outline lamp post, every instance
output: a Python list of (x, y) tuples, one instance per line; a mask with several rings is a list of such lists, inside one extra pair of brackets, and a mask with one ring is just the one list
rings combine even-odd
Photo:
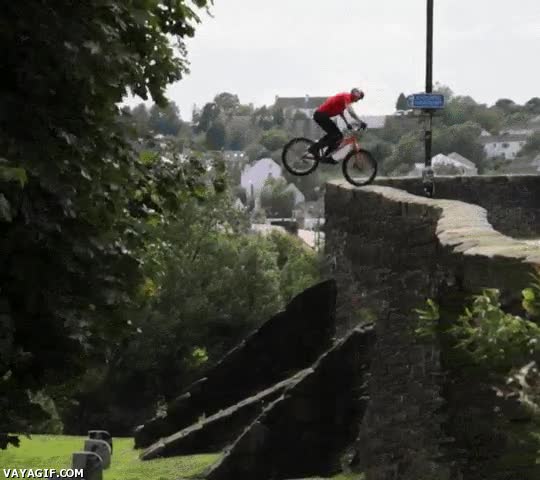
[[(425, 165), (422, 176), (423, 180), (424, 192), (428, 197), (432, 197), (434, 193), (434, 176), (431, 164), (432, 140), (432, 130), (433, 110), (426, 110), (427, 118), (427, 123), (425, 131)], [(433, 90), (433, 28), (434, 0), (427, 0), (427, 27), (426, 50), (426, 81), (425, 90), (429, 95)]]

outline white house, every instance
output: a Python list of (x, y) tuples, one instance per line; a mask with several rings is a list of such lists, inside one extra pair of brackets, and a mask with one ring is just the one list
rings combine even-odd
[(475, 164), (471, 161), (460, 154), (456, 152), (453, 152), (447, 156), (458, 163), (453, 165), (463, 170), (463, 175), (478, 175), (478, 170)]
[[(468, 176), (477, 174), (478, 172), (475, 164), (461, 155), (455, 152), (454, 152), (449, 155), (438, 154), (432, 158), (431, 163), (432, 167), (435, 171), (436, 174), (437, 168), (444, 167), (453, 167), (458, 171), (460, 175)], [(408, 176), (421, 176), (424, 168), (424, 163), (416, 163), (413, 169), (409, 172)]]
[(503, 135), (513, 135), (530, 136), (536, 131), (532, 128), (524, 127), (513, 127), (515, 128), (510, 128), (503, 130), (501, 130), (500, 134)]
[(264, 158), (251, 165), (246, 165), (241, 174), (241, 186), (246, 190), (247, 198), (253, 198), (258, 199), (266, 181), (269, 178), (276, 178), (281, 177), (282, 167), (269, 158)]
[(481, 140), (488, 158), (503, 157), (508, 160), (513, 160), (526, 143), (528, 135), (512, 135), (508, 134), (506, 135), (487, 137), (482, 137)]
[(295, 206), (301, 203), (305, 203), (305, 197), (301, 191), (295, 185), (291, 183), (286, 187), (285, 192), (292, 192), (294, 196), (294, 204)]

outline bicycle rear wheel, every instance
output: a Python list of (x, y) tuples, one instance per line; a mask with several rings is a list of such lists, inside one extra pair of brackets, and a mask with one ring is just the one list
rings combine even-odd
[(377, 164), (370, 152), (366, 150), (361, 149), (357, 151), (354, 150), (349, 153), (343, 161), (342, 167), (344, 176), (349, 183), (356, 186), (362, 186), (370, 184), (376, 176), (377, 172)]
[(287, 171), (294, 175), (303, 176), (313, 172), (317, 167), (320, 160), (308, 152), (308, 148), (316, 143), (309, 139), (298, 137), (300, 138), (295, 138), (288, 142), (283, 149), (282, 156), (282, 162)]

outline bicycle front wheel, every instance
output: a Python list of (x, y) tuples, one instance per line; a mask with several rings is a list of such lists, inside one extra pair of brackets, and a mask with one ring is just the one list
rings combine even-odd
[(319, 161), (314, 155), (308, 152), (308, 148), (314, 144), (312, 140), (305, 138), (294, 138), (285, 145), (282, 154), (282, 162), (287, 171), (294, 175), (303, 176), (312, 172), (317, 168)]
[(351, 151), (345, 158), (342, 164), (343, 174), (347, 181), (353, 185), (358, 186), (362, 186), (370, 184), (376, 176), (377, 172), (377, 164), (370, 152), (366, 150), (361, 149), (357, 151)]

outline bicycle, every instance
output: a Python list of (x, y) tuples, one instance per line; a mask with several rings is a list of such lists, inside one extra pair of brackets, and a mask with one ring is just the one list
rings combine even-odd
[(361, 148), (360, 144), (355, 134), (361, 129), (357, 127), (350, 130), (345, 131), (343, 138), (337, 148), (332, 151), (321, 152), (320, 150), (316, 156), (308, 152), (308, 148), (315, 143), (313, 140), (302, 137), (293, 138), (284, 146), (282, 154), (282, 162), (287, 171), (296, 176), (303, 176), (312, 173), (318, 166), (320, 162), (337, 163), (334, 161), (328, 161), (332, 158), (331, 156), (337, 153), (344, 148), (351, 146), (351, 150), (342, 161), (342, 168), (343, 174), (346, 180), (353, 185), (358, 186), (363, 186), (372, 183), (377, 174), (377, 163), (370, 152)]

